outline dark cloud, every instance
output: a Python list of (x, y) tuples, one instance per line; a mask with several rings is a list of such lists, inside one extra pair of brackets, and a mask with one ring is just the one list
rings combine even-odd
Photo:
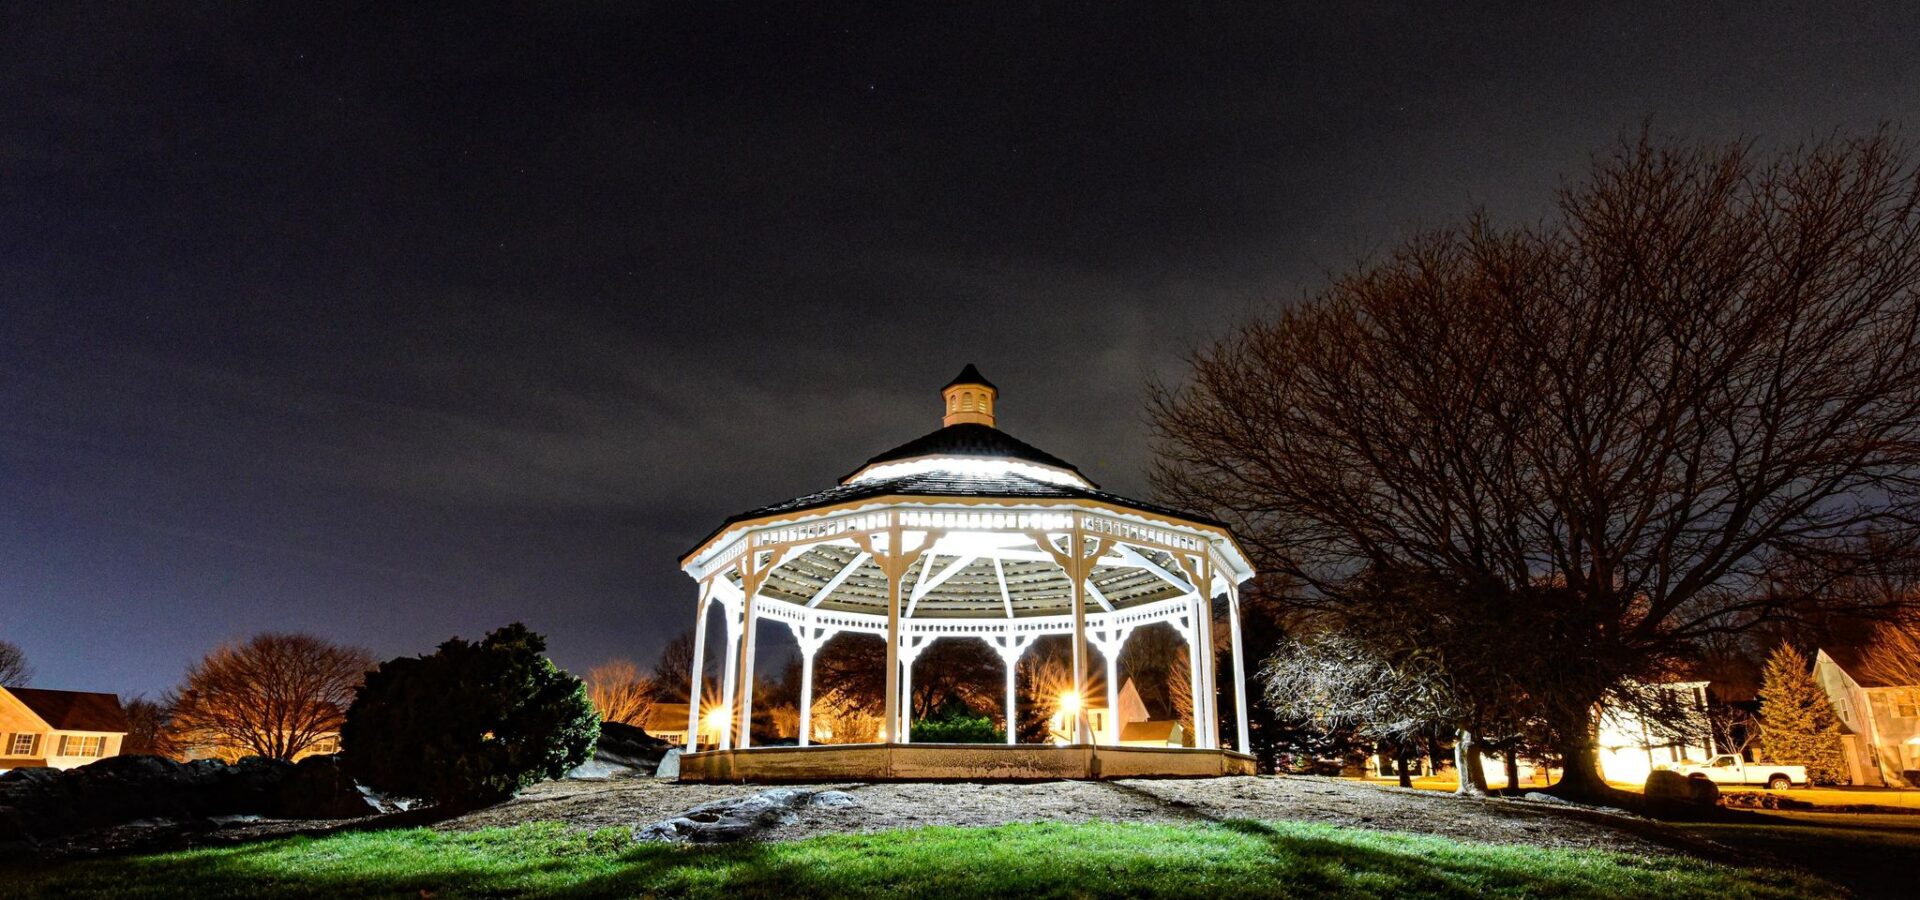
[(1121, 492), (1143, 492), (1142, 384), (1240, 316), (1308, 293), (1329, 271), (1479, 205), (1504, 218), (1541, 216), (1557, 181), (1640, 122), (1692, 137), (1780, 142), (1914, 117), (1916, 24), (1903, 4), (1832, 11), (1769, 5), (1416, 11), (1400, 4), (1167, 6), (1088, 3), (994, 9), (975, 5), (548, 4), (425, 13), (399, 6), (47, 5), (10, 11), (0, 36), (0, 592), (0, 630), (32, 653), (46, 685), (156, 691), (213, 642), (267, 628), (309, 628), (399, 654), (520, 617), (551, 633), (561, 662), (578, 667), (621, 652), (646, 659), (689, 618), (692, 589), (673, 566), (678, 553), (728, 513), (824, 486), (864, 458), (935, 425), (934, 389), (970, 360), (1002, 385), (1005, 425)]

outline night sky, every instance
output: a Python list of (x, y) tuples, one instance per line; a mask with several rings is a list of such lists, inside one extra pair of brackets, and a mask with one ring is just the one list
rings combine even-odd
[(16, 3), (0, 14), (0, 636), (24, 647), (43, 687), (157, 693), (213, 645), (261, 630), (309, 630), (393, 656), (519, 619), (548, 634), (556, 660), (579, 670), (618, 654), (646, 662), (691, 620), (695, 591), (676, 558), (728, 514), (828, 486), (868, 456), (938, 427), (937, 389), (970, 360), (1001, 386), (1000, 424), (1123, 493), (1146, 495), (1143, 387), (1150, 376), (1179, 377), (1181, 355), (1246, 316), (1299, 298), (1354, 261), (1482, 205), (1504, 220), (1544, 215), (1557, 181), (1646, 120), (1669, 135), (1778, 144), (1889, 121), (1920, 129), (1920, 16), (1908, 4), (1820, 15), (1753, 2), (1548, 13), (1529, 3), (1468, 18), (1393, 4), (1265, 4), (1243, 7), (922, 4), (548, 3), (429, 16), (393, 5), (90, 3)]

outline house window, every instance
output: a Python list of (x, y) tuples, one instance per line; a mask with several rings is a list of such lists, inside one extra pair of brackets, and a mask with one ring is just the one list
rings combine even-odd
[(64, 756), (95, 757), (101, 756), (104, 748), (104, 736), (89, 736), (61, 735), (58, 755)]
[(40, 735), (36, 733), (13, 733), (8, 744), (8, 756), (23, 757), (33, 756), (37, 753)]

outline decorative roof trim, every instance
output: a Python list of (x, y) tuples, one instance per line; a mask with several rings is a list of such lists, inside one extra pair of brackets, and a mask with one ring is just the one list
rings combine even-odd
[(1215, 574), (1236, 584), (1252, 578), (1255, 572), (1247, 555), (1231, 532), (1222, 524), (1198, 522), (1097, 499), (1075, 498), (968, 497), (902, 494), (883, 494), (834, 504), (730, 522), (680, 558), (682, 570), (698, 580), (712, 573), (706, 569), (720, 556), (732, 557), (726, 552), (737, 544), (741, 546), (753, 531), (850, 513), (889, 510), (893, 508), (926, 509), (960, 509), (983, 506), (1010, 509), (1027, 508), (1102, 513), (1155, 526), (1182, 529), (1203, 536), (1227, 571)]

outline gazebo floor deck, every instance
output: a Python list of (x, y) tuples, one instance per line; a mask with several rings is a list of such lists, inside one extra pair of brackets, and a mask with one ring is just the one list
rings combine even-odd
[(679, 781), (701, 783), (756, 783), (858, 781), (1018, 781), (1170, 777), (1188, 778), (1255, 774), (1254, 758), (1234, 751), (1192, 748), (1088, 745), (927, 744), (923, 743), (756, 747), (747, 749), (706, 751), (681, 755)]

